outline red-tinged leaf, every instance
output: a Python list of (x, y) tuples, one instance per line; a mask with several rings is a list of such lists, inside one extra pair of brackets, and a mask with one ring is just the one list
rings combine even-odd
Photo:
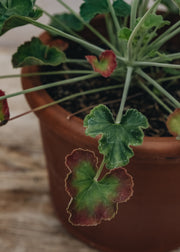
[(126, 169), (122, 168), (118, 168), (106, 173), (104, 177), (100, 180), (96, 180), (95, 177), (97, 170), (97, 165), (98, 161), (96, 155), (92, 151), (80, 149), (75, 149), (71, 154), (67, 155), (66, 160), (66, 165), (69, 171), (69, 172), (65, 180), (65, 186), (67, 191), (71, 198), (67, 210), (69, 214), (69, 220), (73, 225), (84, 226), (94, 226), (98, 224), (103, 220), (111, 220), (116, 214), (118, 210), (118, 203), (126, 202), (133, 194), (133, 180), (131, 176), (127, 173)]
[(166, 124), (169, 131), (173, 136), (180, 136), (180, 108), (178, 108), (171, 114), (170, 114), (167, 120)]
[[(7, 99), (3, 99), (5, 100), (0, 101), (0, 126), (5, 125), (8, 121), (10, 116), (9, 109), (7, 101)], [(0, 97), (4, 96), (5, 94), (1, 89), (0, 92)]]
[(105, 50), (99, 57), (99, 61), (96, 56), (91, 55), (87, 55), (86, 58), (88, 61), (92, 66), (94, 70), (94, 71), (99, 73), (104, 77), (109, 77), (115, 69), (117, 65), (116, 58), (116, 56), (112, 50)]

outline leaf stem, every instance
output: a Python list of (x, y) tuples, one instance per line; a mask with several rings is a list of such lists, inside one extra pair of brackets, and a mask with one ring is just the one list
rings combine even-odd
[(25, 112), (21, 114), (11, 118), (10, 120), (13, 120), (25, 115), (26, 115), (32, 112), (36, 112), (47, 108), (52, 106), (66, 101), (72, 99), (76, 98), (83, 95), (87, 95), (99, 92), (103, 92), (103, 91), (115, 89), (119, 88), (120, 85), (115, 85), (113, 86), (108, 86), (107, 88), (107, 86), (99, 88), (89, 90), (81, 92), (76, 93), (63, 98), (57, 100), (52, 102), (35, 108), (29, 111)]
[(89, 29), (98, 37), (100, 38), (102, 42), (103, 42), (116, 53), (119, 54), (119, 51), (103, 36), (92, 26), (89, 23), (85, 22), (81, 16), (77, 14), (77, 13), (61, 0), (56, 0), (68, 10), (77, 18)]
[(156, 88), (169, 99), (173, 103), (178, 107), (176, 108), (180, 108), (180, 102), (179, 102), (168, 92), (160, 85), (153, 79), (140, 69), (137, 69), (136, 72), (142, 77), (146, 80)]
[(121, 122), (122, 117), (124, 108), (128, 93), (129, 88), (131, 81), (133, 69), (131, 66), (128, 66), (127, 68), (126, 79), (124, 88), (121, 102), (120, 106), (116, 119), (115, 123), (118, 124)]
[(103, 157), (103, 159), (99, 167), (99, 169), (98, 169), (96, 174), (94, 178), (95, 181), (99, 181), (98, 180), (103, 170), (105, 163), (105, 157)]
[(0, 79), (12, 78), (25, 77), (41, 76), (45, 76), (48, 75), (48, 76), (52, 75), (56, 75), (71, 74), (90, 74), (95, 72), (91, 70), (61, 70), (63, 71), (59, 71), (45, 72), (36, 72), (32, 73), (20, 74), (4, 75), (0, 76)]
[(173, 112), (162, 100), (149, 89), (141, 80), (139, 83), (139, 85), (147, 92), (161, 105), (168, 113), (172, 113)]
[(99, 76), (99, 74), (97, 73), (93, 73), (85, 76), (77, 77), (56, 82), (50, 83), (43, 85), (42, 85), (28, 89), (14, 93), (8, 95), (2, 96), (0, 97), (0, 101), (4, 99), (5, 99), (16, 96), (29, 93), (45, 89), (57, 86), (64, 85), (77, 82), (80, 81), (92, 78)]
[(158, 67), (169, 68), (180, 69), (180, 65), (178, 64), (169, 64), (165, 63), (153, 62), (139, 61), (135, 61), (133, 64), (133, 66), (154, 66)]

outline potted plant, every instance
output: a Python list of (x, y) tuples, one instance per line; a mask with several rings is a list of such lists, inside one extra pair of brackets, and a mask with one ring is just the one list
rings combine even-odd
[[(180, 107), (178, 81), (180, 74), (180, 57), (178, 36), (180, 32), (180, 20), (172, 21), (173, 14), (168, 19), (168, 14), (178, 11), (180, 4), (179, 0), (168, 1), (157, 0), (148, 8), (149, 0), (133, 0), (130, 6), (125, 0), (104, 0), (98, 2), (94, 0), (83, 0), (79, 15), (62, 0), (56, 0), (70, 12), (52, 16), (46, 11), (35, 5), (35, 0), (28, 0), (10, 1), (0, 0), (0, 35), (15, 27), (30, 24), (43, 29), (49, 33), (21, 45), (13, 56), (12, 61), (14, 67), (24, 67), (21, 76), (24, 90), (10, 95), (0, 91), (0, 121), (2, 126), (11, 120), (7, 101), (10, 97), (22, 94), (26, 95), (32, 110), (23, 114), (34, 111), (39, 116), (47, 162), (52, 199), (59, 217), (69, 231), (84, 241), (104, 251), (160, 251), (164, 252), (179, 246), (180, 220), (179, 180), (180, 176)], [(68, 101), (64, 106), (72, 112), (82, 110), (81, 104), (85, 107), (95, 104), (89, 114), (85, 115), (84, 122), (57, 104)], [(51, 25), (38, 22), (38, 18), (44, 13), (51, 18)], [(158, 8), (161, 3), (168, 7), (166, 12), (157, 12)], [(142, 129), (147, 129), (145, 138)]]

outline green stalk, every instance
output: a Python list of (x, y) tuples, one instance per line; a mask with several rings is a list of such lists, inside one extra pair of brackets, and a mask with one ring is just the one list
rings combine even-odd
[(119, 51), (104, 37), (93, 27), (88, 23), (83, 20), (83, 18), (81, 18), (81, 16), (77, 14), (77, 13), (61, 0), (56, 0), (68, 10), (77, 18), (90, 30), (99, 38), (100, 38), (102, 42), (103, 42), (116, 53), (119, 54)]
[(180, 69), (180, 65), (176, 64), (159, 63), (157, 62), (151, 62), (141, 61), (143, 62), (139, 61), (135, 61), (133, 64), (133, 66), (143, 66), (141, 67), (148, 66), (154, 66), (158, 67), (167, 68)]
[(116, 32), (118, 33), (119, 32), (121, 28), (118, 20), (113, 7), (110, 0), (107, 0), (109, 8), (113, 21), (116, 28)]
[[(160, 2), (162, 0), (157, 0), (153, 5), (145, 14), (141, 19), (137, 25), (135, 27), (128, 41), (127, 47), (128, 53), (128, 60), (129, 62), (132, 58), (132, 44), (134, 39), (142, 25), (146, 19), (152, 12), (153, 11), (154, 11)], [(136, 1), (138, 0), (133, 0)], [(132, 22), (134, 22), (133, 20)]]
[(120, 106), (116, 119), (115, 123), (118, 124), (121, 122), (122, 117), (124, 108), (128, 93), (129, 88), (131, 81), (133, 69), (132, 67), (128, 66), (127, 68), (126, 79), (124, 88), (121, 102)]
[(58, 75), (69, 74), (90, 74), (95, 72), (91, 70), (61, 70), (63, 71), (59, 71), (45, 72), (36, 72), (32, 73), (20, 74), (4, 75), (0, 76), (0, 79), (12, 78), (25, 77), (42, 76)]
[(172, 76), (158, 79), (158, 82), (162, 82), (174, 80), (180, 79), (180, 75), (174, 75), (176, 76)]
[(97, 73), (93, 73), (85, 76), (77, 77), (70, 79), (60, 81), (46, 84), (44, 85), (42, 85), (28, 89), (24, 90), (18, 92), (3, 96), (0, 97), (0, 101), (4, 99), (10, 98), (16, 96), (29, 93), (45, 89), (57, 86), (69, 84), (77, 82), (88, 79), (93, 78), (99, 76), (99, 74)]
[(103, 157), (103, 159), (98, 170), (97, 171), (97, 172), (94, 178), (95, 181), (99, 181), (98, 180), (103, 170), (105, 163), (105, 157)]
[(77, 37), (81, 38), (80, 36), (65, 24), (58, 19), (56, 18), (52, 15), (37, 5), (34, 6), (38, 7), (42, 12), (43, 10), (43, 13), (47, 16), (52, 20), (53, 20), (61, 26), (64, 28), (62, 29), (64, 29), (69, 33)]
[(149, 0), (143, 0), (141, 5), (139, 9), (139, 17), (142, 17), (148, 8), (148, 6)]
[(57, 100), (52, 102), (35, 108), (31, 110), (14, 117), (9, 120), (13, 120), (25, 115), (26, 115), (32, 112), (36, 112), (47, 108), (52, 106), (66, 101), (69, 100), (76, 98), (80, 96), (96, 93), (100, 92), (114, 89), (119, 88), (119, 85), (115, 85), (113, 86), (103, 87), (90, 90), (82, 92), (79, 92), (68, 96)]
[(105, 14), (105, 18), (106, 26), (108, 34), (108, 36), (110, 40), (110, 42), (114, 45), (116, 45), (116, 41), (117, 35), (116, 37), (113, 31), (112, 18), (111, 20), (110, 14)]
[(168, 113), (172, 113), (173, 112), (162, 100), (149, 89), (144, 83), (140, 81), (139, 84), (143, 89), (147, 92), (161, 105)]
[(140, 69), (137, 69), (136, 72), (142, 77), (146, 80), (156, 88), (164, 95), (173, 103), (178, 107), (176, 108), (180, 108), (180, 102), (179, 102), (168, 92), (159, 84), (153, 79)]
[[(51, 26), (43, 24), (28, 17), (21, 16), (20, 18), (18, 15), (18, 19), (25, 21), (33, 25), (46, 31), (55, 33), (55, 34), (63, 37), (78, 43), (79, 44), (86, 48), (88, 48), (94, 52), (98, 54), (104, 52), (105, 49), (103, 49), (93, 44), (82, 39), (78, 38), (74, 36), (59, 30)], [(118, 55), (117, 54), (117, 59), (124, 62), (125, 60), (124, 58)], [(117, 50), (116, 51), (117, 53)], [(118, 53), (119, 55), (119, 52)]]
[[(168, 61), (169, 61), (177, 59), (180, 59), (180, 53), (174, 53), (170, 54), (166, 54), (165, 57), (165, 59), (166, 57)], [(151, 60), (157, 62), (162, 60), (163, 59), (163, 55), (161, 56), (160, 56), (150, 59)]]
[(130, 22), (130, 29), (134, 29), (134, 28), (136, 24), (137, 10), (138, 10), (139, 2), (141, 0), (133, 0), (133, 1), (131, 5), (131, 9)]

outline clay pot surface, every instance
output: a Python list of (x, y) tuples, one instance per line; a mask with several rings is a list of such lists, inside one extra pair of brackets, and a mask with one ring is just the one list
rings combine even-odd
[[(120, 204), (117, 216), (111, 222), (104, 222), (96, 227), (75, 227), (68, 223), (68, 216), (66, 212), (66, 208), (70, 199), (64, 188), (64, 180), (67, 173), (67, 169), (64, 164), (65, 155), (69, 154), (75, 148), (93, 149), (100, 159), (103, 158), (98, 154), (97, 145), (97, 139), (93, 139), (89, 137), (85, 136), (82, 120), (76, 117), (72, 117), (69, 121), (66, 117), (70, 114), (60, 106), (56, 105), (36, 113), (39, 118), (49, 174), (50, 189), (52, 200), (58, 216), (61, 221), (72, 234), (88, 244), (97, 248), (101, 251), (112, 252), (167, 252), (180, 246), (180, 147), (180, 141), (176, 141), (174, 137), (165, 137), (161, 138), (155, 137), (145, 137), (142, 146), (134, 148), (135, 156), (131, 159), (130, 164), (126, 167), (129, 173), (133, 176), (135, 185), (133, 197), (126, 203)], [(32, 109), (52, 101), (51, 97), (44, 90), (25, 95)], [(26, 89), (40, 84), (40, 79), (37, 77), (27, 77), (22, 79), (23, 88)], [(36, 72), (38, 67), (25, 67), (22, 73)]]

